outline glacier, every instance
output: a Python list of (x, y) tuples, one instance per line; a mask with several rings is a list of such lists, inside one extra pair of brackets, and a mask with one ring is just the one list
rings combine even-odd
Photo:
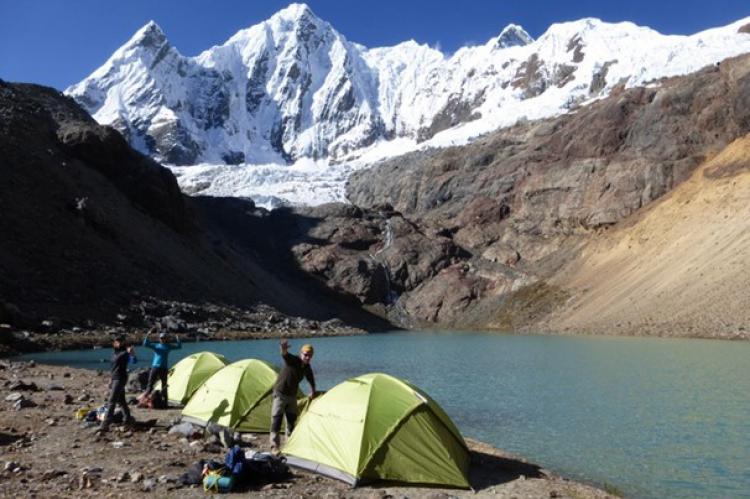
[(511, 24), (483, 45), (464, 47), (450, 55), (411, 40), (391, 47), (368, 48), (348, 40), (304, 4), (292, 4), (267, 20), (236, 33), (224, 43), (193, 57), (182, 56), (155, 22), (149, 22), (87, 78), (65, 90), (100, 123), (116, 127), (135, 148), (172, 168), (183, 190), (190, 194), (251, 197), (262, 207), (344, 201), (344, 184), (349, 173), (385, 158), (424, 148), (460, 145), (500, 127), (566, 113), (621, 88), (657, 84), (661, 78), (685, 74), (750, 51), (750, 18), (688, 36), (665, 35), (629, 22), (608, 23), (592, 18), (554, 24), (535, 41), (521, 26)]

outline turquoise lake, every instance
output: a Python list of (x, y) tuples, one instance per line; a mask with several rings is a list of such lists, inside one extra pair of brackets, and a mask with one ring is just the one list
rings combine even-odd
[[(573, 479), (614, 486), (627, 497), (750, 497), (750, 343), (696, 340), (594, 337), (568, 337), (447, 332), (398, 332), (352, 337), (321, 338), (291, 341), (293, 350), (309, 341), (317, 347), (313, 364), (319, 388), (326, 389), (352, 376), (378, 371), (408, 379), (428, 392), (447, 411), (465, 436), (482, 440)], [(172, 363), (195, 351), (211, 350), (234, 360), (253, 357), (279, 363), (278, 340), (190, 343), (172, 354)], [(108, 349), (26, 355), (22, 357), (48, 363), (107, 370)], [(138, 347), (141, 367), (148, 367), (151, 352)]]

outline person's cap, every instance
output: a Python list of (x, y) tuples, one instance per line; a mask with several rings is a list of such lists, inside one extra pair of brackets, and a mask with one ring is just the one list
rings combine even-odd
[(314, 352), (313, 346), (310, 344), (306, 344), (301, 347), (300, 351), (304, 353), (308, 353), (312, 355)]
[(167, 333), (163, 332), (162, 331), (159, 335), (159, 339), (166, 339), (167, 337)]

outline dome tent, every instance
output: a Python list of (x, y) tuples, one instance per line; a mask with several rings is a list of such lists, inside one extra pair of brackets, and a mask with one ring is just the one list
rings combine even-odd
[(291, 465), (333, 477), (355, 486), (365, 481), (380, 480), (470, 488), (468, 480), (469, 452), (461, 434), (439, 405), (421, 390), (406, 382), (386, 374), (373, 373), (346, 380), (311, 402), (282, 451)]
[[(212, 375), (227, 365), (227, 361), (223, 356), (210, 352), (199, 352), (190, 355), (184, 358), (177, 363), (170, 369), (167, 381), (169, 390), (168, 389), (169, 403), (179, 405), (185, 405), (199, 387)], [(159, 382), (155, 385), (155, 389), (161, 389), (161, 383)]]
[[(264, 361), (253, 359), (245, 359), (230, 364), (213, 374), (194, 394), (182, 411), (182, 420), (202, 425), (213, 423), (241, 432), (269, 432), (271, 423), (272, 389), (277, 377), (278, 372), (275, 367)], [(298, 399), (303, 396), (298, 391)]]

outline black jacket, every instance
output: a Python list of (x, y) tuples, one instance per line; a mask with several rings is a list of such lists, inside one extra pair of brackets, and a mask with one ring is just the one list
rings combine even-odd
[(134, 363), (137, 361), (134, 355), (129, 354), (125, 348), (120, 350), (115, 350), (112, 355), (111, 360), (111, 380), (127, 380), (128, 376), (127, 368), (129, 363)]

